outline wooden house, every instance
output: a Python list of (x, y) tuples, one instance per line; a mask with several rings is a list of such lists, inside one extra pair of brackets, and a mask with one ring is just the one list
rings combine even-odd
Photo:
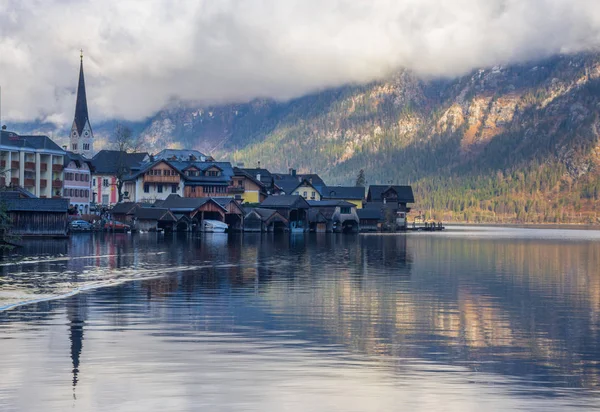
[(277, 196), (270, 196), (257, 207), (261, 209), (272, 209), (276, 211), (288, 220), (290, 231), (295, 232), (302, 232), (308, 230), (308, 211), (311, 207), (302, 196), (296, 195), (279, 195)]
[(68, 216), (69, 200), (64, 198), (52, 199), (29, 197), (20, 197), (20, 193), (13, 191), (7, 191), (5, 192), (0, 192), (0, 199), (11, 221), (11, 232), (16, 235), (24, 237), (32, 236), (55, 237), (64, 237), (68, 236)]
[(137, 230), (146, 232), (147, 231), (156, 231), (163, 230), (166, 232), (170, 232), (174, 230), (177, 219), (169, 209), (163, 208), (140, 208), (135, 211), (134, 218), (134, 225)]
[(355, 233), (359, 231), (359, 219), (357, 213), (355, 204), (344, 201), (330, 200), (328, 201), (307, 201), (310, 207), (309, 216), (309, 223), (312, 230), (316, 231), (339, 232), (351, 232)]
[(392, 227), (392, 229), (406, 229), (407, 223), (407, 215), (411, 209), (408, 204), (414, 203), (414, 194), (411, 186), (385, 185), (370, 185), (367, 196), (367, 204), (381, 205), (386, 211), (384, 218), (386, 220), (386, 224)]
[(280, 232), (289, 230), (289, 221), (277, 211), (272, 209), (256, 208), (251, 210), (245, 215), (244, 222), (244, 231), (249, 232)]
[[(225, 222), (228, 209), (220, 204), (212, 198), (184, 198), (177, 195), (171, 195), (166, 199), (155, 204), (156, 207), (169, 209), (175, 215), (185, 215), (191, 223), (192, 230), (203, 227), (202, 222), (206, 219), (217, 220), (221, 222)], [(181, 218), (176, 220), (179, 224)], [(191, 226), (188, 223), (188, 228)]]
[(244, 224), (245, 209), (232, 197), (214, 197), (210, 199), (216, 201), (220, 205), (226, 210), (224, 222), (229, 226), (230, 231), (242, 231)]

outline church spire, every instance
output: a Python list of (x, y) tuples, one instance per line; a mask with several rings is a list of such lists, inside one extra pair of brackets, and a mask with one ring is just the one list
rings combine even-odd
[(87, 104), (85, 84), (83, 66), (83, 52), (81, 49), (80, 54), (80, 69), (78, 86), (77, 93), (75, 113), (74, 121), (77, 129), (78, 134), (81, 135), (84, 127), (88, 119), (88, 109)]
[(70, 136), (70, 150), (76, 153), (81, 154), (88, 158), (92, 158), (94, 153), (93, 146), (93, 133), (89, 119), (85, 83), (83, 67), (83, 50), (80, 50), (80, 68), (79, 77), (76, 100), (75, 114)]

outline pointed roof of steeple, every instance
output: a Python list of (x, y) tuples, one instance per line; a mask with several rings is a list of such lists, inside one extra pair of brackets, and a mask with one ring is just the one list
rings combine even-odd
[(83, 52), (81, 52), (80, 59), (80, 70), (76, 102), (75, 115), (74, 122), (76, 126), (78, 134), (81, 135), (82, 132), (85, 125), (88, 120), (88, 109), (87, 104), (85, 84), (83, 66)]

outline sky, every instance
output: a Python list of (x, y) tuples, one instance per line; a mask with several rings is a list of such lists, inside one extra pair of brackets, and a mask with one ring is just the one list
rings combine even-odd
[(174, 101), (208, 104), (244, 102), (260, 96), (284, 100), (325, 88), (350, 83), (363, 83), (382, 78), (401, 68), (406, 68), (425, 78), (458, 76), (475, 69), (526, 61), (555, 54), (597, 50), (600, 45), (600, 0), (142, 0), (0, 0), (0, 75), (2, 122), (44, 121), (64, 126), (72, 123), (79, 66), (79, 49), (83, 49), (88, 101), (92, 122), (110, 119), (142, 120)]

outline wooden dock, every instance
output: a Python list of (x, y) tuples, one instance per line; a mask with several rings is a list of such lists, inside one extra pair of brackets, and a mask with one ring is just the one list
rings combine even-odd
[(414, 223), (408, 225), (406, 230), (409, 231), (425, 231), (432, 232), (441, 231), (445, 230), (445, 226), (443, 226), (442, 222), (432, 222), (416, 223), (412, 222)]

